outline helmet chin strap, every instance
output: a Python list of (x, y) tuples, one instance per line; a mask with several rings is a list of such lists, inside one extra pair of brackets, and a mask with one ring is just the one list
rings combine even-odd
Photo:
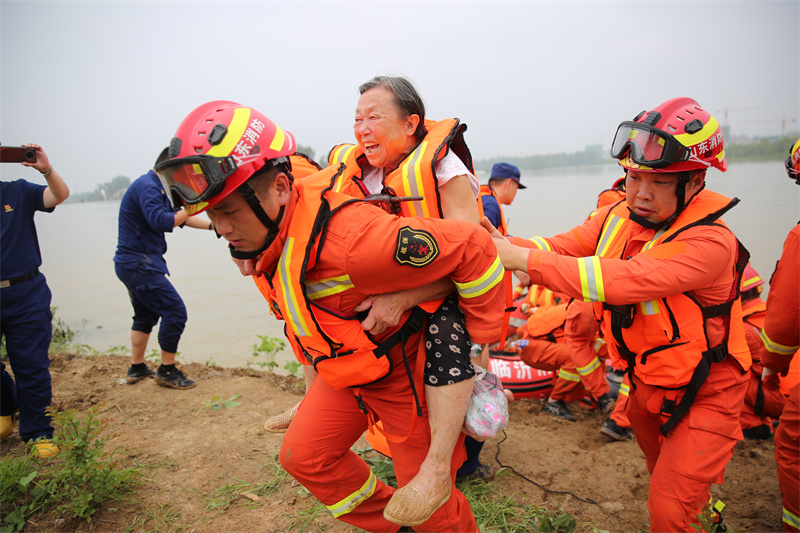
[[(674, 222), (680, 214), (685, 208), (688, 202), (685, 197), (686, 193), (686, 185), (692, 180), (688, 171), (679, 172), (679, 178), (676, 187), (677, 204), (676, 211), (665, 220), (661, 222), (657, 223), (649, 221), (629, 209), (630, 218), (638, 224), (646, 228), (655, 230), (668, 229)], [(697, 193), (704, 188), (705, 184), (704, 182)]]
[(281, 206), (276, 219), (271, 219), (263, 209), (259, 200), (255, 192), (248, 182), (241, 184), (237, 189), (244, 198), (254, 213), (264, 226), (269, 230), (264, 245), (258, 249), (253, 251), (239, 251), (229, 244), (229, 250), (232, 257), (236, 259), (253, 259), (269, 248), (279, 232), (279, 222), (283, 215), (285, 206)]

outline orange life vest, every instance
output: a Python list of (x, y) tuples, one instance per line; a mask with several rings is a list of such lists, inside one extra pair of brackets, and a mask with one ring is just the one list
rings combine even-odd
[(564, 328), (567, 316), (568, 303), (540, 307), (527, 319), (527, 333), (532, 338), (537, 338), (551, 342), (565, 343)]
[[(421, 196), (423, 200), (403, 202), (399, 204), (402, 216), (417, 216), (425, 218), (443, 218), (437, 178), (435, 173), (437, 164), (451, 149), (461, 160), (470, 172), (474, 173), (472, 157), (462, 135), (468, 127), (457, 119), (445, 119), (440, 121), (424, 121), (428, 132), (422, 142), (393, 169), (385, 169), (383, 184), (385, 193), (397, 196)], [(368, 194), (362, 180), (362, 166), (367, 164), (365, 155), (359, 146), (344, 144), (333, 147), (329, 155), (329, 165), (344, 164), (346, 168), (334, 183), (333, 190), (361, 199)]]
[[(751, 360), (743, 330), (741, 303), (738, 297), (740, 270), (728, 301), (716, 306), (701, 306), (692, 293), (683, 293), (626, 307), (624, 317), (607, 305), (595, 302), (595, 315), (603, 317), (604, 338), (608, 341), (613, 363), (626, 365), (643, 382), (654, 386), (671, 389), (687, 386), (701, 361), (712, 362), (731, 355), (745, 372), (750, 368)], [(687, 228), (703, 225), (726, 226), (718, 219), (737, 203), (716, 193), (705, 190), (697, 194), (670, 228), (659, 230), (651, 241), (644, 245), (642, 252), (670, 241)], [(596, 248), (596, 255), (605, 258), (622, 258), (631, 226), (627, 205), (621, 202), (606, 212)], [(718, 346), (707, 346), (706, 319), (723, 315), (729, 322), (727, 338)], [(749, 254), (739, 243), (737, 263), (743, 269)], [(628, 322), (627, 327), (616, 326), (619, 321)]]
[[(595, 303), (595, 314), (602, 317), (602, 327), (613, 365), (619, 365), (646, 384), (667, 389), (686, 389), (679, 402), (662, 404), (662, 413), (669, 417), (659, 430), (665, 436), (688, 412), (700, 388), (710, 373), (710, 365), (731, 356), (739, 365), (743, 373), (748, 371), (752, 362), (744, 331), (741, 302), (739, 297), (741, 277), (750, 255), (737, 239), (736, 275), (727, 301), (719, 305), (702, 306), (691, 291), (628, 306), (615, 307), (602, 303)], [(728, 228), (718, 219), (739, 202), (703, 189), (690, 201), (671, 226), (657, 231), (653, 239), (644, 245), (640, 251), (649, 250), (672, 240), (683, 231), (691, 227), (713, 225)], [(632, 222), (626, 203), (620, 202), (606, 212), (596, 248), (596, 256), (623, 259)], [(725, 337), (718, 346), (708, 346), (706, 320), (722, 316), (725, 321)], [(591, 287), (591, 281), (587, 275), (581, 274), (586, 287)]]
[(742, 303), (742, 316), (744, 321), (757, 328), (760, 332), (764, 327), (766, 315), (766, 302), (759, 298), (754, 298), (750, 300)]
[[(498, 347), (499, 350), (503, 350), (506, 345), (507, 335), (512, 312), (517, 309), (514, 305), (515, 291), (513, 284), (513, 277), (511, 271), (506, 271), (504, 275), (505, 293), (505, 301), (506, 305), (501, 333), (501, 338)], [(484, 215), (482, 196), (491, 196), (497, 199), (493, 189), (487, 185), (481, 185), (479, 195), (477, 202), (479, 216), (481, 219)], [(503, 214), (502, 207), (498, 200), (498, 206), (500, 210), (500, 227), (497, 228), (503, 236), (507, 235), (507, 225)]]
[(330, 191), (331, 182), (339, 175), (339, 169), (329, 167), (308, 180), (297, 180), (294, 184), (300, 195), (289, 223), (282, 253), (271, 282), (264, 274), (255, 280), (265, 297), (270, 301), (273, 312), (286, 321), (286, 332), (300, 363), (313, 365), (322, 378), (336, 389), (365, 386), (387, 375), (393, 368), (387, 353), (376, 350), (377, 344), (372, 341), (355, 317), (344, 317), (313, 303), (316, 298), (323, 296), (325, 290), (348, 290), (344, 287), (331, 287), (322, 283), (312, 284), (306, 280), (306, 272), (313, 268), (316, 262), (319, 239), (331, 217), (339, 208), (358, 199)]
[[(482, 218), (484, 215), (482, 198), (485, 196), (491, 196), (498, 200), (492, 188), (488, 185), (481, 185), (479, 194), (478, 203), (479, 214)], [(500, 227), (497, 228), (500, 233), (504, 236), (508, 235), (507, 226), (500, 201), (497, 201), (500, 212)]]

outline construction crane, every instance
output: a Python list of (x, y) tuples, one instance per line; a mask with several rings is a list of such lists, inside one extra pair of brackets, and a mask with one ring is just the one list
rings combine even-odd
[(792, 123), (796, 120), (792, 118), (786, 118), (785, 116), (780, 119), (760, 119), (744, 120), (741, 122), (757, 122), (768, 123), (781, 122), (781, 136), (784, 136), (786, 132), (786, 122)]

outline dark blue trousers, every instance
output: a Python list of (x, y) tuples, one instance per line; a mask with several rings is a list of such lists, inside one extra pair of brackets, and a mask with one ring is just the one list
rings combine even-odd
[(43, 437), (52, 438), (53, 430), (45, 410), (51, 405), (52, 395), (48, 350), (52, 334), (52, 315), (50, 309), (51, 294), (42, 273), (34, 278), (10, 287), (0, 289), (0, 333), (4, 337), (10, 365), (14, 375), (13, 380), (6, 370), (5, 364), (0, 363), (0, 415), (9, 416), (19, 409), (19, 433), (22, 441)]
[(177, 352), (178, 344), (187, 320), (187, 312), (183, 301), (177, 291), (164, 274), (156, 271), (142, 270), (130, 270), (115, 263), (116, 275), (127, 288), (134, 312), (132, 330), (149, 334), (160, 318), (158, 338), (159, 345), (162, 350), (169, 353)]

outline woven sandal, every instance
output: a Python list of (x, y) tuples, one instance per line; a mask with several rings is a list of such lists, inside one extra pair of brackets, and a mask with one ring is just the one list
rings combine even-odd
[(298, 405), (296, 405), (283, 413), (271, 417), (266, 420), (264, 427), (268, 432), (275, 433), (285, 433), (298, 410)]
[(419, 490), (410, 485), (406, 485), (395, 492), (385, 508), (383, 514), (385, 519), (393, 523), (403, 526), (416, 526), (425, 522), (444, 504), (448, 501), (451, 495), (452, 485), (448, 484), (446, 489), (436, 498), (431, 502), (426, 502)]

